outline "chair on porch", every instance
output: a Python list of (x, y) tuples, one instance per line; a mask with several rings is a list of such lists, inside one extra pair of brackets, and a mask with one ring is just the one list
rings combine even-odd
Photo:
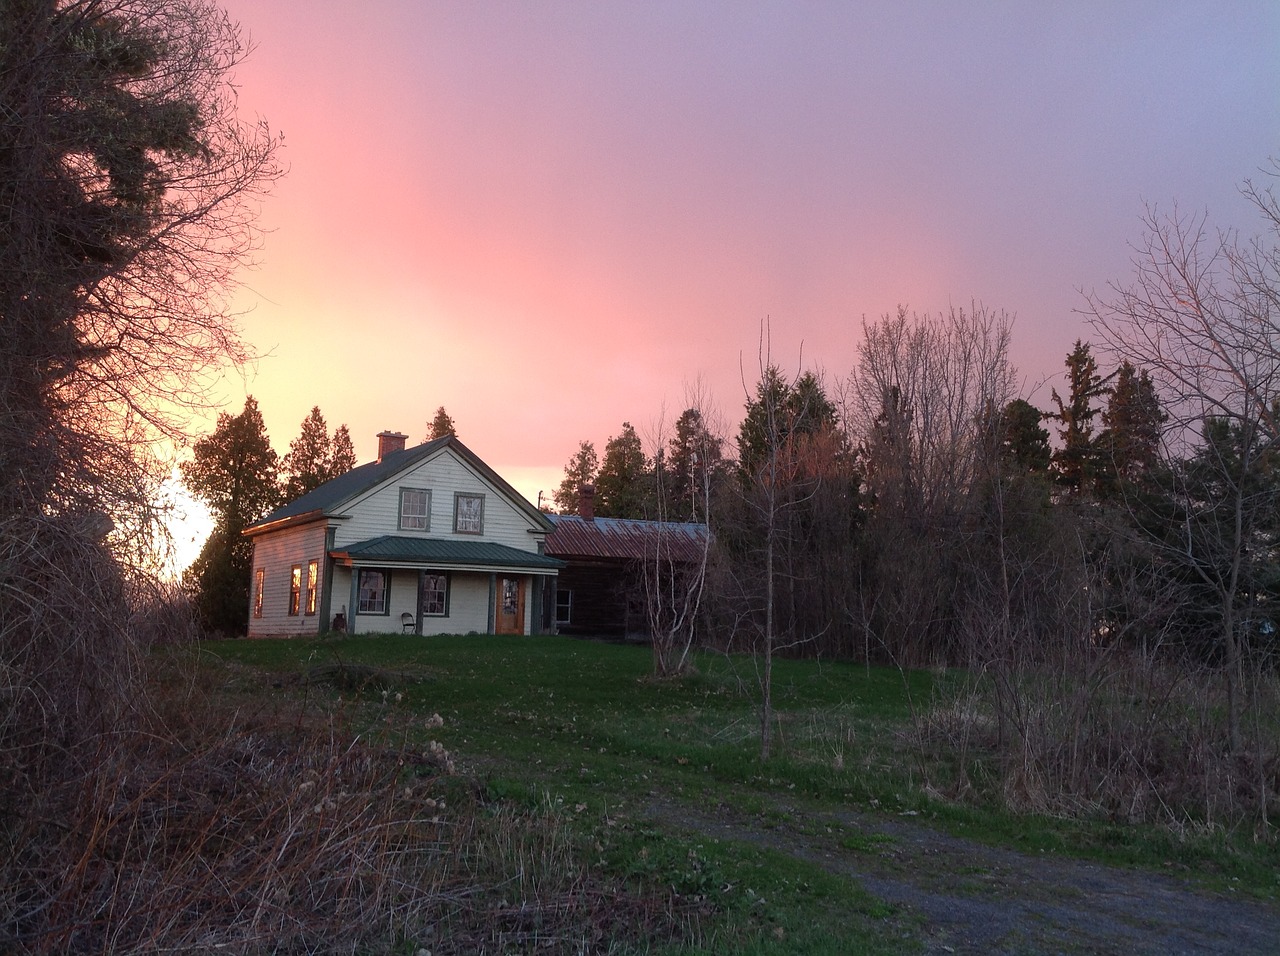
[(413, 614), (405, 611), (401, 616), (402, 631), (407, 633), (416, 631), (416, 620)]

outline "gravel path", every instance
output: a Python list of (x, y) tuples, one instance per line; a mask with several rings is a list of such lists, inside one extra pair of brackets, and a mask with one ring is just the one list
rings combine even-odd
[[(1280, 907), (1206, 891), (1172, 876), (986, 846), (936, 831), (915, 822), (885, 820), (854, 813), (793, 811), (791, 818), (805, 825), (773, 827), (743, 816), (722, 815), (664, 802), (649, 808), (654, 819), (708, 836), (745, 842), (783, 852), (859, 882), (868, 892), (923, 920), (925, 952), (965, 954), (1170, 954), (1280, 954)], [(867, 837), (868, 850), (848, 850), (840, 844), (853, 832)]]

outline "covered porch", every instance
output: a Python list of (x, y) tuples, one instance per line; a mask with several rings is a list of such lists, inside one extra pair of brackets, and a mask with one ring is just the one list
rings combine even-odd
[(544, 593), (554, 593), (554, 581), (563, 561), (543, 555), (489, 542), (383, 536), (329, 550), (327, 593), (332, 596), (332, 618), (335, 627), (341, 623), (349, 633), (482, 634), (533, 634), (545, 629)]

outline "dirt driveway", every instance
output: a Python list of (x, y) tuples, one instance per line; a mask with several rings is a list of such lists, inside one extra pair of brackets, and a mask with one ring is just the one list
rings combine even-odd
[[(792, 811), (791, 820), (804, 819), (804, 826), (770, 825), (738, 815), (711, 813), (665, 802), (650, 808), (655, 819), (705, 836), (745, 842), (783, 852), (859, 882), (869, 892), (922, 920), (925, 952), (964, 954), (1160, 954), (1280, 954), (1280, 907), (1208, 892), (1172, 876), (991, 847), (944, 834), (911, 820), (889, 821), (856, 813)], [(858, 850), (846, 849), (851, 831), (865, 837)]]

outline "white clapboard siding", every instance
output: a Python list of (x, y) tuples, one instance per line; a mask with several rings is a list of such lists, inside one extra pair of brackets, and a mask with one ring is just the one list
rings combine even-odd
[[(529, 533), (535, 526), (531, 519), (495, 487), (470, 468), (448, 448), (349, 503), (339, 513), (346, 518), (338, 523), (335, 547), (389, 534), (410, 537), (441, 538), (454, 536), (454, 502), (456, 493), (484, 494), (483, 531), (481, 535), (463, 534), (456, 537), (495, 542), (525, 551), (535, 551), (539, 536)], [(430, 528), (424, 531), (401, 530), (399, 526), (400, 488), (426, 489), (430, 492)]]
[[(291, 636), (306, 634), (314, 635), (320, 631), (319, 611), (323, 601), (325, 542), (325, 522), (319, 521), (255, 538), (253, 571), (250, 578), (249, 637)], [(312, 560), (319, 561), (319, 580), (317, 585), (316, 614), (306, 615), (306, 585), (307, 563)], [(289, 615), (291, 568), (301, 565), (303, 590), (300, 601), (300, 615)], [(255, 596), (256, 572), (259, 568), (264, 572), (263, 606), (261, 619), (253, 617), (253, 603)]]

